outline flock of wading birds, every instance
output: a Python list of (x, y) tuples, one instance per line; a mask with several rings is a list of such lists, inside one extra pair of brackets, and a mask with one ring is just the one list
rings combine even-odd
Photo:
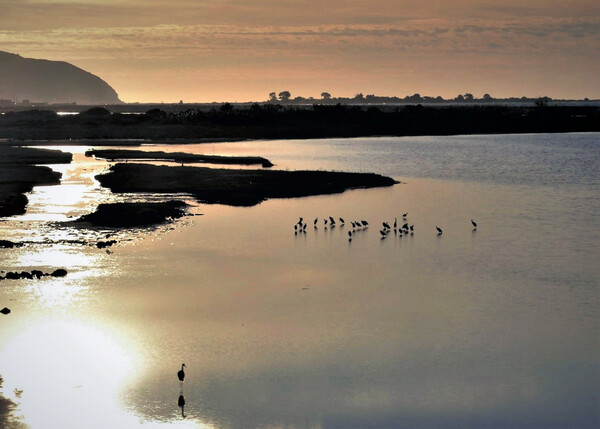
[[(402, 221), (398, 223), (398, 218), (395, 218), (392, 226), (386, 221), (382, 221), (382, 227), (379, 231), (382, 239), (385, 239), (392, 230), (396, 236), (410, 235), (414, 235), (414, 225), (407, 222), (408, 213), (404, 213), (402, 216)], [(361, 220), (357, 221), (351, 221), (352, 229), (347, 231), (349, 241), (351, 241), (354, 234), (357, 230), (363, 230), (368, 228), (369, 224), (367, 220)], [(298, 222), (294, 226), (294, 231), (295, 235), (302, 234), (306, 234), (306, 229), (308, 224), (304, 221), (303, 217), (299, 217)], [(332, 229), (336, 227), (337, 223), (335, 219), (331, 216), (323, 218), (323, 224), (325, 229), (329, 228)], [(314, 229), (318, 229), (319, 218), (318, 217), (314, 219), (313, 224)], [(471, 222), (474, 232), (477, 228), (477, 223), (471, 218)], [(344, 227), (345, 221), (343, 218), (339, 217), (339, 225)], [(441, 235), (443, 232), (439, 226), (436, 226), (437, 235)]]

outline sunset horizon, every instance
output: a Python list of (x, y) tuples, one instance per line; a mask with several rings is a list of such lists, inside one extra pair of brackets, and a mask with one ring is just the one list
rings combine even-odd
[(496, 98), (549, 96), (554, 99), (600, 98), (600, 12), (596, 2), (587, 0), (565, 3), (560, 1), (519, 3), (490, 1), (480, 2), (470, 1), (454, 6), (433, 0), (415, 5), (410, 2), (381, 0), (367, 4), (355, 1), (337, 2), (324, 5), (313, 1), (262, 2), (253, 4), (231, 0), (217, 3), (183, 0), (166, 4), (161, 1), (103, 1), (31, 0), (23, 2), (10, 0), (4, 7), (0, 20), (0, 49), (26, 57), (68, 62), (100, 77), (112, 86), (123, 102), (164, 103), (240, 102), (265, 100), (270, 92), (289, 91), (295, 96), (319, 98), (323, 91), (335, 97), (354, 97), (357, 93), (404, 97), (415, 93), (449, 99), (468, 92), (479, 98), (487, 93)]

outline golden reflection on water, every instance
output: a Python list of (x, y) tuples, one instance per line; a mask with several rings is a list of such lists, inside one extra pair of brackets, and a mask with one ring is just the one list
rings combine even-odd
[[(107, 330), (100, 325), (87, 324), (76, 320), (62, 319), (47, 320), (40, 319), (32, 322), (17, 335), (3, 344), (0, 350), (0, 363), (4, 376), (4, 390), (9, 398), (18, 404), (17, 414), (24, 416), (24, 422), (34, 428), (54, 427), (59, 428), (109, 428), (138, 426), (145, 423), (129, 411), (124, 404), (122, 389), (124, 385), (137, 377), (144, 368), (139, 365), (138, 355), (131, 345), (135, 343), (115, 330)], [(198, 422), (173, 422), (180, 427), (199, 427)], [(152, 424), (144, 424), (144, 427), (163, 426), (159, 422)]]
[[(527, 418), (547, 414), (571, 399), (571, 392), (591, 392), (587, 366), (595, 356), (597, 331), (580, 320), (586, 310), (591, 321), (597, 319), (597, 308), (589, 309), (588, 274), (582, 276), (578, 288), (573, 288), (579, 272), (588, 273), (595, 262), (588, 252), (575, 259), (576, 232), (557, 229), (539, 234), (540, 216), (552, 227), (565, 209), (543, 194), (544, 190), (409, 178), (408, 183), (384, 189), (357, 190), (338, 195), (268, 201), (254, 208), (200, 206), (203, 216), (166, 234), (145, 233), (147, 239), (120, 244), (110, 255), (92, 246), (62, 245), (22, 248), (6, 254), (17, 267), (61, 266), (70, 271), (66, 278), (8, 283), (19, 301), (0, 333), (0, 372), (5, 378), (4, 391), (23, 390), (20, 398), (14, 398), (31, 427), (45, 427), (51, 419), (59, 427), (202, 426), (207, 420), (219, 427), (315, 427), (340, 417), (362, 421), (390, 416), (384, 423), (397, 422), (406, 416), (432, 416), (445, 423), (450, 418), (473, 415), (473, 410), (483, 410), (485, 418), (528, 410)], [(381, 220), (391, 222), (405, 211), (416, 228), (415, 236), (379, 238)], [(186, 362), (186, 421), (176, 404), (180, 389), (174, 374), (181, 362)], [(348, 220), (367, 218), (372, 226), (347, 240)], [(346, 226), (324, 230), (322, 218), (329, 215), (346, 217)], [(310, 223), (306, 234), (294, 235), (293, 226), (301, 215)], [(49, 228), (48, 236), (63, 237), (79, 236), (69, 229)], [(471, 217), (482, 225), (476, 233), (472, 232)], [(436, 236), (435, 225), (444, 227), (443, 237)], [(319, 229), (313, 229), (312, 219), (319, 217)]]

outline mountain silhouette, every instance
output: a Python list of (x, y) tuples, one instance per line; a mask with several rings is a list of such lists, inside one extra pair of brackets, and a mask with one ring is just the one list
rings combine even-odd
[(115, 90), (99, 77), (66, 62), (24, 58), (16, 54), (0, 51), (0, 99), (14, 99), (19, 101), (28, 100), (32, 102), (61, 103), (75, 103), (84, 105), (99, 104), (117, 104), (121, 103)]

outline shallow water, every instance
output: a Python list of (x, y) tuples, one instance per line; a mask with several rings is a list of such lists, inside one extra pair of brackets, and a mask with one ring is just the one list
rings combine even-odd
[[(66, 268), (70, 273), (63, 279), (1, 281), (0, 304), (14, 311), (0, 320), (0, 373), (4, 379), (2, 393), (18, 404), (17, 415), (31, 427), (130, 427), (134, 426), (343, 428), (553, 427), (572, 428), (597, 426), (600, 379), (599, 311), (600, 199), (600, 134), (567, 134), (310, 140), (190, 145), (149, 149), (213, 154), (262, 155), (283, 169), (319, 169), (374, 172), (395, 177), (404, 183), (388, 188), (351, 191), (336, 195), (267, 201), (251, 208), (196, 204), (192, 216), (153, 231), (141, 230), (115, 234), (122, 243), (108, 252), (72, 241), (103, 238), (109, 231), (84, 233), (52, 224), (92, 210), (96, 202), (128, 198), (100, 189), (92, 177), (107, 165), (83, 156), (84, 147), (63, 149), (77, 152), (73, 164), (54, 168), (64, 173), (62, 186), (35, 188), (27, 215), (0, 221), (1, 237), (37, 242), (16, 250), (0, 249), (1, 270)], [(415, 235), (380, 237), (381, 221), (400, 221), (406, 211)], [(348, 239), (349, 221), (365, 219), (371, 224)], [(309, 223), (306, 234), (295, 235), (293, 226), (301, 215)], [(346, 225), (323, 228), (325, 216), (344, 217)], [(181, 387), (175, 373), (185, 361), (187, 378)], [(185, 397), (184, 419), (177, 403), (180, 393)], [(475, 219), (480, 226), (474, 232), (469, 219)]]

